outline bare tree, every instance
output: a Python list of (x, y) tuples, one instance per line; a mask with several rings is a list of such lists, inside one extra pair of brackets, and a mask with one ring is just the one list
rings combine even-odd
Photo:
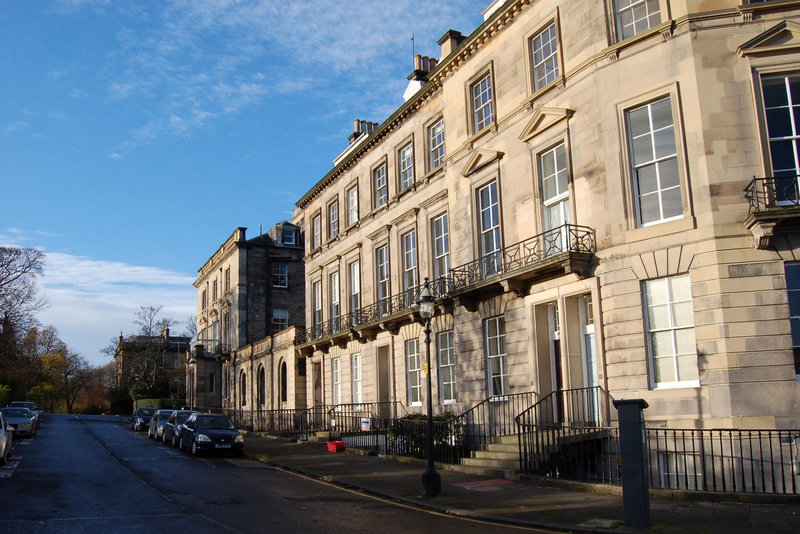
[(197, 320), (195, 315), (191, 315), (182, 323), (185, 327), (186, 331), (186, 335), (191, 338), (197, 336)]
[(0, 247), (0, 320), (3, 324), (4, 331), (10, 325), (17, 332), (23, 332), (36, 323), (35, 314), (48, 305), (46, 299), (37, 296), (37, 277), (43, 275), (45, 256), (42, 252), (32, 248)]

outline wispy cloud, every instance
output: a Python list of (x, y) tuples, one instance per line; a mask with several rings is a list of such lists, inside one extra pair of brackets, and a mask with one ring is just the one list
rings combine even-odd
[(143, 306), (164, 306), (161, 315), (183, 321), (195, 312), (195, 291), (192, 285), (194, 278), (185, 274), (148, 266), (132, 265), (120, 262), (94, 260), (86, 257), (51, 252), (46, 254), (46, 265), (44, 275), (40, 282), (41, 292), (52, 304), (38, 315), (41, 323), (56, 325), (62, 338), (72, 350), (80, 353), (96, 365), (108, 362), (100, 352), (118, 332), (131, 333), (135, 330), (134, 320), (136, 312)]
[(341, 91), (324, 94), (335, 108), (337, 101), (352, 103), (356, 94), (365, 115), (378, 120), (393, 109), (384, 102), (389, 88), (400, 97), (405, 80), (396, 72), (412, 69), (410, 36), (414, 32), (428, 46), (419, 48), (424, 53), (437, 53), (436, 38), (450, 27), (466, 27), (474, 18), (481, 0), (451, 0), (447, 2), (429, 2), (425, 0), (398, 0), (391, 2), (322, 0), (303, 2), (284, 0), (172, 0), (137, 8), (100, 0), (60, 0), (61, 12), (72, 15), (86, 9), (123, 21), (116, 35), (117, 48), (109, 52), (107, 94), (110, 101), (136, 99), (144, 122), (130, 129), (129, 138), (109, 150), (109, 157), (121, 158), (137, 147), (167, 135), (188, 136), (218, 120), (239, 114), (273, 98), (288, 94), (324, 92), (332, 81), (347, 82)]

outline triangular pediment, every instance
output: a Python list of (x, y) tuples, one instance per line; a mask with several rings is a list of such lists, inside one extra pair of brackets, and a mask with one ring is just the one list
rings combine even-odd
[(737, 51), (741, 57), (753, 57), (783, 53), (788, 52), (795, 52), (800, 50), (800, 24), (795, 21), (784, 21), (762, 33), (740, 46)]
[(574, 110), (566, 108), (558, 108), (540, 107), (535, 112), (523, 130), (519, 137), (520, 140), (527, 142), (542, 132), (563, 121), (566, 121), (574, 115)]
[(504, 154), (503, 152), (486, 149), (477, 149), (471, 155), (461, 173), (464, 176), (468, 176), (483, 167), (501, 158)]

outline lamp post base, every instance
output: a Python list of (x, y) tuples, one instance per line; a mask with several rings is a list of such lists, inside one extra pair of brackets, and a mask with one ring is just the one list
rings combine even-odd
[(441, 478), (439, 473), (432, 469), (430, 470), (426, 470), (422, 475), (422, 497), (428, 498), (437, 496), (437, 495), (441, 494)]

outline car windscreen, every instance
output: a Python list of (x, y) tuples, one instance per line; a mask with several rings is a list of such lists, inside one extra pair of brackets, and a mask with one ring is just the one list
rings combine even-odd
[(143, 416), (151, 416), (157, 411), (153, 408), (139, 408), (136, 413), (136, 415)]
[(28, 418), (30, 417), (28, 409), (24, 408), (3, 408), (2, 410), (3, 414), (7, 417), (11, 417)]
[(158, 417), (158, 421), (167, 421), (172, 413), (173, 412), (167, 411), (165, 412), (159, 412)]
[(214, 430), (233, 430), (234, 428), (226, 416), (201, 416), (197, 418), (197, 429)]
[(185, 412), (181, 413), (176, 414), (176, 424), (180, 424), (184, 423), (191, 413), (192, 412)]

